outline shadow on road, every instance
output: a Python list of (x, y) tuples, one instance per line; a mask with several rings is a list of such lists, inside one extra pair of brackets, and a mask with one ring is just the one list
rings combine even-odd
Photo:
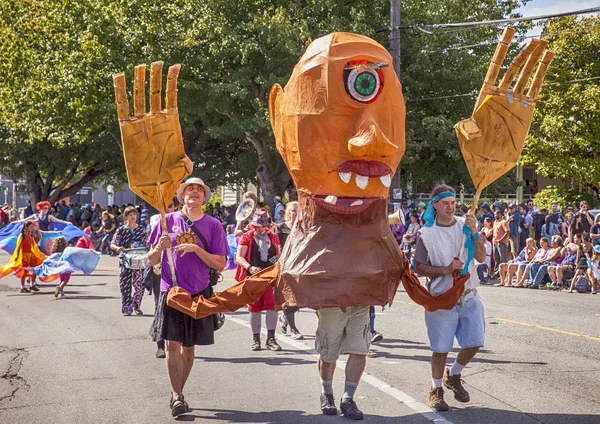
[[(377, 357), (381, 358), (399, 360), (408, 360), (424, 362), (431, 362), (431, 355), (424, 356), (420, 355), (399, 355), (377, 350)], [(471, 362), (475, 362), (491, 364), (516, 364), (539, 365), (547, 365), (547, 362), (531, 361), (519, 361), (501, 360), (487, 359), (476, 357)]]
[(196, 356), (195, 359), (204, 362), (222, 362), (234, 364), (252, 364), (259, 363), (273, 366), (290, 365), (296, 365), (317, 364), (317, 359), (311, 360), (285, 357), (287, 356), (280, 355), (276, 357), (262, 357), (240, 358), (230, 358), (208, 357), (202, 357)]
[[(248, 412), (232, 410), (212, 409), (191, 409), (190, 413), (179, 416), (176, 420), (183, 422), (210, 422), (211, 420), (241, 423), (265, 423), (274, 424), (285, 423), (304, 424), (342, 422), (348, 422), (348, 420), (340, 416), (334, 417), (317, 414), (308, 414), (304, 411), (288, 410), (266, 412)], [(598, 415), (588, 414), (537, 414), (486, 408), (467, 408), (456, 410), (452, 409), (449, 413), (440, 414), (452, 421), (499, 424), (527, 424), (531, 423), (558, 424), (570, 423), (585, 424), (598, 424)], [(399, 417), (392, 420), (388, 417), (371, 414), (367, 411), (363, 411), (365, 415), (365, 422), (380, 423), (398, 422)], [(425, 421), (422, 415), (415, 414), (401, 417), (401, 423), (406, 424), (421, 424)]]

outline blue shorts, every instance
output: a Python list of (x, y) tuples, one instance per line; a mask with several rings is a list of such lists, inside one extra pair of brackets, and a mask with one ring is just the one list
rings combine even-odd
[(436, 353), (447, 353), (452, 351), (455, 336), (461, 348), (481, 347), (484, 345), (485, 333), (485, 321), (483, 304), (479, 298), (475, 296), (467, 300), (463, 307), (460, 302), (452, 309), (448, 310), (440, 309), (436, 311), (432, 312), (425, 311), (425, 321), (430, 342), (430, 349)]

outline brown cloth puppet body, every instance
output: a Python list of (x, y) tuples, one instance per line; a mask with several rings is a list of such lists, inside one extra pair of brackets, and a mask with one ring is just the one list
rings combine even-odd
[(277, 264), (207, 299), (193, 300), (175, 288), (169, 294), (168, 305), (197, 318), (219, 312), (235, 310), (254, 301), (270, 285), (275, 285), (278, 304), (313, 308), (382, 305), (391, 304), (400, 281), (414, 301), (429, 310), (452, 309), (464, 290), (464, 283), (469, 277), (456, 274), (454, 287), (444, 294), (434, 297), (421, 285), (398, 248), (387, 221), (387, 197), (392, 177), (405, 151), (405, 108), (400, 84), (392, 68), (392, 59), (386, 49), (370, 38), (350, 33), (333, 33), (312, 42), (296, 67), (285, 89), (278, 85), (272, 87), (270, 99), (270, 115), (278, 149), (291, 173), (299, 195), (299, 215)]

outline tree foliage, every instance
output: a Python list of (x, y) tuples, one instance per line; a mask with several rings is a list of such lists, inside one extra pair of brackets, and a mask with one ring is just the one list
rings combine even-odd
[(538, 172), (547, 177), (570, 181), (574, 184), (591, 187), (600, 195), (600, 141), (598, 137), (600, 133), (600, 79), (588, 79), (600, 76), (600, 17), (580, 18), (568, 17), (550, 21), (545, 28), (551, 48), (556, 54), (540, 96), (540, 101), (521, 162), (536, 165)]
[[(348, 31), (368, 35), (388, 45), (389, 0), (361, 0), (350, 2), (335, 0), (172, 0), (166, 3), (147, 0), (25, 0), (0, 3), (0, 26), (3, 36), (0, 52), (0, 150), (0, 170), (16, 179), (25, 177), (34, 199), (56, 199), (73, 193), (88, 182), (124, 178), (124, 172), (111, 75), (124, 70), (131, 90), (133, 66), (162, 59), (166, 65), (182, 63), (179, 85), (179, 108), (186, 151), (196, 164), (196, 172), (211, 185), (232, 184), (258, 178), (267, 201), (290, 188), (291, 178), (275, 148), (268, 118), (268, 93), (274, 83), (286, 84), (293, 67), (310, 41), (333, 31)], [(474, 98), (454, 98), (424, 102), (422, 98), (478, 91), (498, 34), (496, 28), (487, 28), (430, 35), (412, 29), (402, 33), (402, 79), (407, 105), (407, 153), (402, 163), (417, 188), (442, 179), (450, 183), (468, 183), (468, 177), (451, 127), (471, 112)], [(427, 3), (413, 0), (402, 3), (402, 24), (438, 23), (501, 18), (511, 13), (518, 2), (496, 2), (431, 0)], [(454, 48), (484, 42), (491, 43), (477, 48)]]

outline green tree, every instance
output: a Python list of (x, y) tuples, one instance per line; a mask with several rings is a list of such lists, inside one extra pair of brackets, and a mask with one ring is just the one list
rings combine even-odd
[(600, 141), (598, 137), (600, 133), (600, 79), (600, 62), (598, 54), (600, 50), (600, 17), (581, 18), (567, 17), (549, 21), (545, 27), (550, 47), (556, 54), (541, 92), (539, 104), (525, 148), (522, 163), (536, 165), (538, 172), (547, 177), (560, 179), (567, 182), (592, 188), (596, 192), (596, 196), (600, 195)]
[[(268, 119), (268, 93), (274, 82), (285, 84), (308, 42), (336, 30), (367, 34), (387, 46), (388, 0), (341, 2), (337, 0), (213, 0), (173, 0), (165, 3), (146, 0), (30, 0), (0, 3), (0, 28), (4, 36), (0, 53), (0, 93), (4, 102), (0, 106), (0, 169), (14, 178), (25, 177), (33, 199), (56, 199), (74, 193), (87, 182), (124, 178), (124, 173), (111, 76), (124, 70), (131, 88), (133, 66), (162, 59), (166, 65), (182, 63), (179, 87), (179, 108), (186, 150), (200, 174), (211, 186), (258, 179), (267, 202), (291, 187), (291, 178), (276, 150)], [(478, 90), (497, 37), (496, 29), (482, 29), (428, 35), (414, 30), (403, 33), (403, 83), (407, 101), (407, 154), (403, 163), (415, 184), (422, 186), (443, 178), (452, 183), (468, 180), (451, 126), (470, 113), (472, 99), (416, 101), (421, 98)], [(403, 24), (450, 22), (499, 18), (513, 11), (517, 2), (491, 2), (434, 0), (427, 3), (413, 0), (403, 3)], [(491, 44), (471, 49), (452, 48), (482, 42)]]

